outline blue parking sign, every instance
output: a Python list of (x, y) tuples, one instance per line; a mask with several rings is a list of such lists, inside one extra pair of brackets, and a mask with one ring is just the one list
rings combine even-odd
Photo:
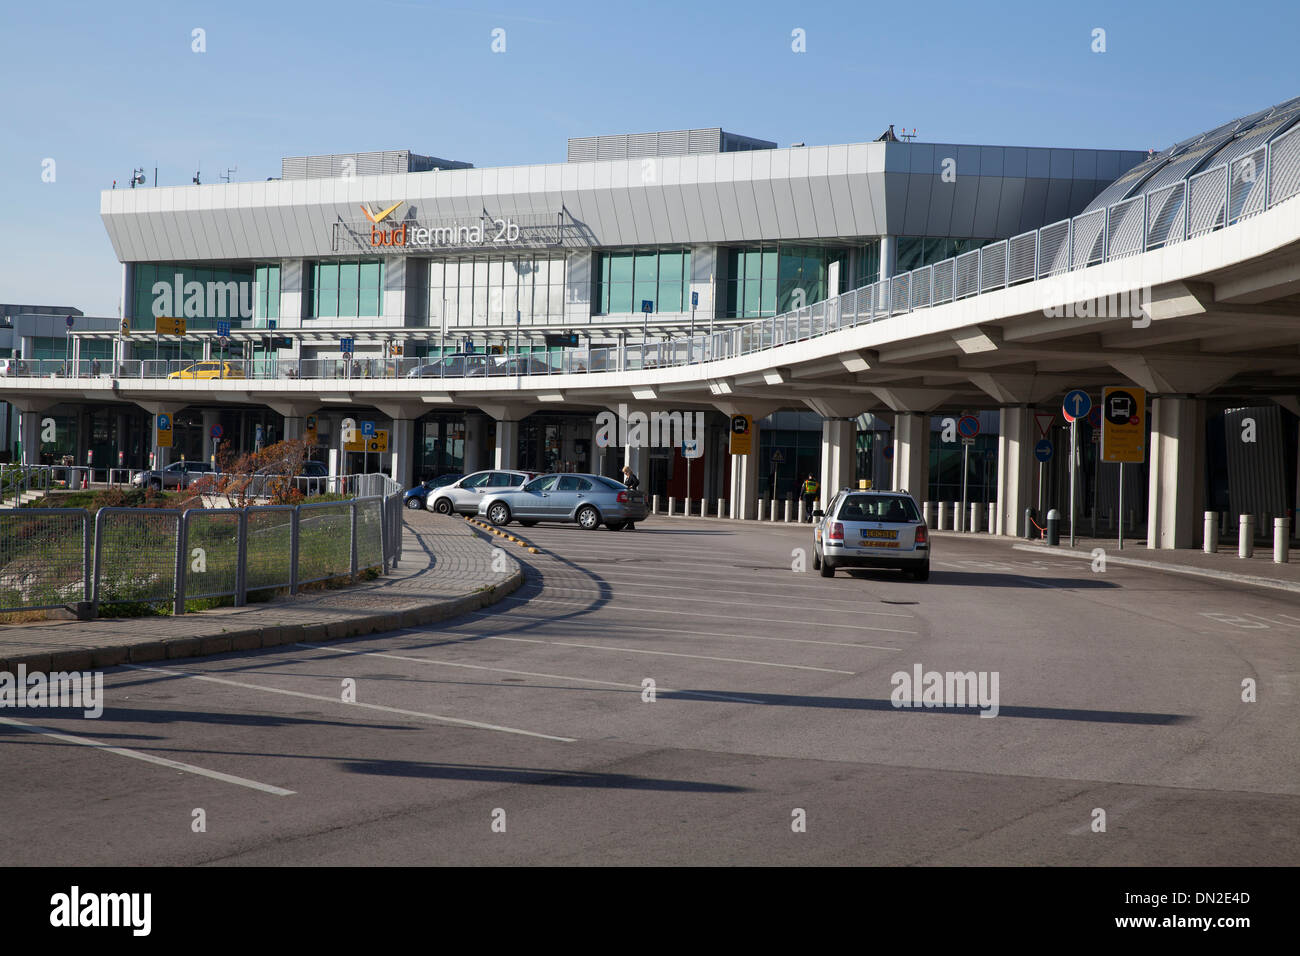
[(698, 291), (691, 291), (691, 305), (693, 309), (698, 306), (699, 295)]
[(364, 438), (373, 438), (375, 434), (375, 423), (372, 421), (363, 421), (360, 423), (361, 433)]

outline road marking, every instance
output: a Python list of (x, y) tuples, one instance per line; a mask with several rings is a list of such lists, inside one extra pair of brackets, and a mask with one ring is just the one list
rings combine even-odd
[[(1237, 573), (1228, 571), (1210, 570), (1187, 566), (1179, 566), (1153, 561), (1119, 557), (1108, 551), (1106, 559), (1108, 565), (1126, 566), (1174, 574), (1179, 574), (1213, 579), (1222, 583), (1226, 582), (1300, 593), (1300, 583)], [(1088, 561), (1092, 560), (1091, 554), (1075, 554), (1064, 551), (1059, 553), (1060, 557)], [(1041, 546), (1029, 545), (1012, 545), (1013, 549), (1025, 551), (1042, 551)]]
[[(825, 583), (811, 583), (819, 578), (815, 573), (803, 572), (792, 572), (788, 568), (762, 567), (728, 569), (730, 573), (723, 575), (716, 564), (709, 564), (715, 574), (707, 575), (693, 573), (693, 578), (717, 583), (711, 586), (700, 586), (680, 585), (682, 590), (703, 590), (715, 592), (721, 587), (732, 588), (732, 582), (770, 584), (764, 577), (756, 579), (756, 575), (766, 572), (784, 577), (779, 586), (784, 590), (800, 589), (817, 592), (819, 601), (826, 596), (829, 585)], [(611, 584), (628, 583), (620, 579), (627, 576), (663, 580), (667, 574), (685, 566), (673, 561), (672, 565), (628, 564), (602, 565), (599, 572), (589, 572), (595, 580), (606, 581)], [(881, 578), (862, 582), (873, 584), (892, 584), (888, 579)], [(826, 598), (830, 600), (848, 601), (850, 598)], [(855, 570), (871, 571), (888, 569), (864, 569)], [(803, 577), (807, 582), (792, 580)], [(902, 584), (903, 579), (899, 577), (897, 581)], [(582, 572), (572, 571), (576, 576)], [(770, 590), (761, 593), (771, 594)], [(550, 572), (543, 571), (544, 576)]]
[(294, 791), (221, 772), (126, 748), (117, 747), (89, 738), (57, 732), (40, 726), (0, 716), (0, 722), (33, 733), (50, 737), (57, 740), (101, 750), (110, 753), (162, 766), (279, 796), (294, 795)]
[[(693, 611), (676, 611), (657, 608), (632, 607), (620, 605), (616, 607), (611, 606), (610, 610), (641, 612), (698, 618), (709, 618), (757, 624), (770, 624), (783, 623), (806, 626), (810, 623), (806, 620), (776, 619), (772, 618), (744, 619), (735, 614), (710, 614)], [(821, 622), (817, 622), (815, 626), (819, 628), (829, 627), (833, 628), (892, 633), (914, 634), (915, 632), (891, 628)], [(507, 596), (501, 601), (531, 604), (545, 603), (552, 604), (566, 604), (576, 607), (581, 607), (572, 601), (554, 600), (542, 597), (522, 598)], [(893, 617), (910, 617), (910, 615), (889, 614)]]
[(347, 707), (358, 707), (381, 712), (430, 720), (437, 722), (517, 735), (527, 736), (561, 742), (575, 742), (576, 738), (558, 736), (476, 721), (361, 702), (343, 703), (340, 698), (266, 686), (177, 670), (129, 664), (124, 663), (123, 667), (255, 690), (270, 693), (343, 705)]
[[(840, 609), (819, 606), (820, 610), (837, 613), (905, 618), (911, 618), (915, 615), (893, 612), (885, 612), (866, 610), (860, 604), (856, 607)], [(696, 598), (690, 598), (691, 603), (720, 604), (734, 606), (740, 603), (747, 607), (759, 607), (778, 608), (784, 610), (796, 609), (789, 605), (756, 602), (748, 600), (742, 602)], [(708, 591), (717, 594), (717, 587), (687, 587), (668, 585), (630, 584), (622, 581), (619, 587), (642, 588), (648, 587), (663, 588), (670, 588), (676, 592), (686, 590)], [(561, 590), (598, 592), (598, 589), (569, 587), (544, 583), (543, 590), (548, 592)], [(762, 593), (767, 594), (771, 592), (738, 591), (728, 586), (727, 591), (732, 594), (751, 594)], [(639, 597), (652, 597), (655, 595), (635, 595)]]
[[(708, 632), (674, 629), (673, 634), (751, 640), (761, 640), (778, 642), (890, 651), (898, 651), (899, 647), (855, 643), (786, 638), (743, 634), (729, 634), (722, 632)], [(606, 631), (615, 629), (648, 631), (658, 634), (663, 634), (663, 628), (611, 622), (580, 621), (566, 620), (563, 626), (599, 627)], [(553, 618), (523, 615), (514, 611), (493, 613), (478, 611), (463, 616), (470, 617), (490, 618), (496, 621), (507, 620), (534, 621), (556, 624), (562, 623)], [(466, 626), (462, 624), (452, 624), (448, 630)], [(915, 636), (915, 632), (898, 632)]]
[[(548, 679), (580, 682), (641, 691), (643, 685), (572, 676), (519, 670), (481, 665), (367, 651), (352, 650), (332, 645), (326, 646), (298, 642), (298, 646), (329, 652), (358, 655), (441, 666), (488, 671)], [(724, 694), (690, 691), (657, 686), (658, 693), (675, 693), (744, 703), (761, 704), (765, 701)]]
[(661, 651), (637, 649), (620, 646), (614, 647), (567, 642), (485, 635), (483, 639), (561, 646), (619, 652), (687, 658), (719, 662), (738, 663), (787, 669), (793, 669), (832, 673), (854, 676), (856, 672), (812, 666), (729, 658)]

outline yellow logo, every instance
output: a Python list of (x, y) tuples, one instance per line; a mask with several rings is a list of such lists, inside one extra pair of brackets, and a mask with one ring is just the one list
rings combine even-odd
[(368, 206), (363, 204), (361, 207), (367, 218), (373, 223), (377, 224), (381, 222), (396, 210), (404, 201), (399, 201), (378, 214), (372, 213)]

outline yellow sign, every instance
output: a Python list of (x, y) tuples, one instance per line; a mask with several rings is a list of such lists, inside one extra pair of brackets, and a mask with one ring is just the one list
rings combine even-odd
[(752, 453), (753, 435), (753, 420), (751, 415), (732, 415), (731, 424), (729, 450), (731, 455), (748, 455)]
[(311, 445), (316, 445), (318, 442), (318, 437), (317, 420), (316, 416), (312, 415), (306, 417), (305, 421), (304, 436), (306, 442)]
[(377, 430), (372, 438), (366, 443), (365, 451), (375, 453), (386, 453), (388, 450), (388, 430)]
[(186, 319), (181, 317), (157, 316), (156, 319), (155, 330), (156, 334), (182, 336), (186, 334)]
[(361, 205), (362, 211), (371, 222), (377, 224), (381, 222), (385, 219), (400, 206), (405, 201), (399, 201), (378, 213), (373, 213), (367, 205)]
[(859, 490), (871, 490), (873, 486), (873, 482), (872, 479), (859, 479), (858, 486), (859, 484)]
[(1126, 387), (1106, 387), (1103, 391), (1101, 411), (1101, 461), (1108, 463), (1141, 463), (1145, 462), (1146, 439), (1145, 389)]
[(130, 318), (123, 318), (121, 321), (121, 335), (130, 335)]
[(159, 448), (170, 448), (173, 444), (173, 434), (171, 416), (167, 414), (160, 414), (156, 416), (156, 434), (157, 438), (156, 443)]

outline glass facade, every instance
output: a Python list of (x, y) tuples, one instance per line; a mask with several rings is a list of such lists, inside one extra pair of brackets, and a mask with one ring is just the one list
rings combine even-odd
[(280, 315), (280, 265), (275, 265), (257, 266), (254, 273), (255, 277), (256, 300), (254, 304), (254, 317), (261, 319), (278, 319)]
[(860, 247), (858, 251), (857, 270), (853, 283), (853, 288), (860, 288), (878, 281), (880, 277), (881, 253), (879, 240), (874, 240)]
[(899, 237), (896, 241), (896, 261), (895, 274), (899, 274), (944, 260), (979, 248), (997, 240), (991, 239), (961, 239), (922, 237)]
[[(187, 318), (187, 327), (198, 330), (215, 330), (217, 320), (251, 318), (260, 293), (254, 287), (254, 270), (250, 268), (212, 268), (173, 264), (138, 263), (134, 266), (132, 328), (147, 331), (153, 331), (155, 315), (183, 316)], [(185, 286), (198, 282), (202, 290), (200, 295), (191, 295)], [(278, 314), (278, 266), (276, 285), (277, 293), (276, 309)], [(181, 293), (179, 303), (176, 294), (178, 282)]]
[(363, 261), (343, 262), (314, 262), (311, 275), (313, 315), (318, 318), (333, 317), (351, 318), (362, 317), (376, 317), (382, 314), (383, 264), (379, 261)]
[(652, 312), (688, 312), (690, 308), (691, 253), (688, 249), (652, 250), (629, 250), (597, 254), (595, 267), (596, 285), (594, 312), (601, 314), (641, 313), (641, 302), (648, 300), (653, 303)]
[(429, 262), (430, 280), (429, 303), (430, 326), (440, 326), (444, 321), (448, 327), (514, 326), (517, 311), (524, 322), (560, 324), (564, 321), (565, 291), (565, 260), (561, 258), (519, 258), (433, 260)]
[(829, 289), (828, 284), (831, 263), (845, 261), (846, 250), (811, 246), (774, 244), (747, 248), (727, 249), (726, 316), (737, 318), (754, 318), (782, 313), (824, 300), (841, 289)]

